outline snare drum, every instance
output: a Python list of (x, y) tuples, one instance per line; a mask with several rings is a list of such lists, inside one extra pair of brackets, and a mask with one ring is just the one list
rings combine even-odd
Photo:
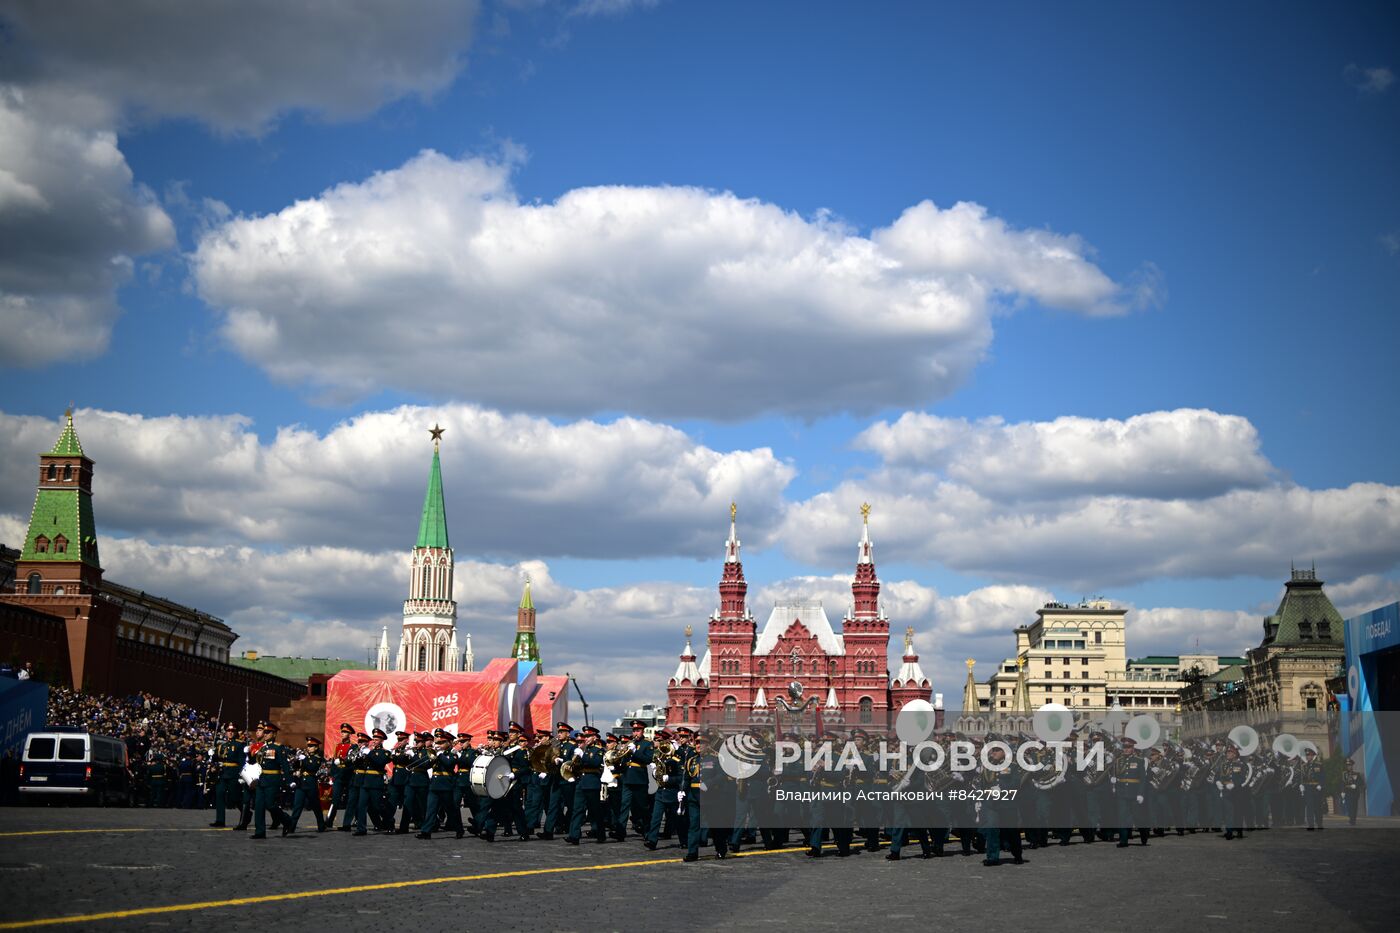
[(256, 763), (248, 763), (243, 766), (240, 773), (240, 777), (244, 784), (250, 787), (259, 780), (262, 772), (262, 767)]
[(493, 799), (500, 799), (508, 793), (515, 779), (508, 760), (500, 755), (483, 754), (478, 756), (473, 763), (470, 773), (471, 787), (478, 796)]

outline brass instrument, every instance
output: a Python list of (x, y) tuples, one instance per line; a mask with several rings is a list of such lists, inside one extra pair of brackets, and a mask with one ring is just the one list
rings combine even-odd
[(1104, 767), (1096, 771), (1085, 770), (1081, 772), (1081, 778), (1087, 787), (1096, 787), (1101, 786), (1114, 770), (1116, 756), (1105, 748), (1104, 759)]
[(666, 739), (656, 741), (654, 748), (653, 757), (654, 774), (658, 784), (664, 784), (668, 782), (671, 776), (671, 771), (676, 763), (674, 757), (674, 744)]
[(557, 741), (552, 738), (546, 742), (542, 742), (531, 749), (528, 755), (529, 768), (536, 774), (546, 774), (552, 776), (559, 776), (561, 768), (556, 759), (561, 757), (562, 751)]
[(576, 777), (577, 766), (575, 757), (570, 757), (559, 766), (559, 776), (566, 781), (573, 781)]

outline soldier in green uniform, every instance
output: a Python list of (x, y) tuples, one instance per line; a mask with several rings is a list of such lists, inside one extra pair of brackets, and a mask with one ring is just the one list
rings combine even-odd
[(359, 800), (363, 786), (363, 760), (369, 749), (370, 737), (367, 733), (358, 732), (355, 743), (348, 752), (345, 760), (346, 774), (345, 778), (346, 802), (342, 822), (338, 829), (347, 832), (352, 830), (352, 821), (357, 817)]
[(1135, 827), (1139, 833), (1142, 846), (1148, 844), (1150, 818), (1147, 802), (1149, 791), (1147, 763), (1137, 751), (1135, 738), (1125, 736), (1122, 740), (1122, 751), (1113, 763), (1114, 771), (1110, 781), (1117, 805), (1118, 847), (1127, 847)]
[(452, 735), (439, 728), (434, 734), (435, 749), (430, 760), (430, 773), (425, 813), (417, 838), (428, 840), (436, 826), (439, 815), (446, 813), (446, 829), (453, 831), (457, 839), (463, 838), (464, 834), (460, 811), (453, 800), (458, 759), (451, 750)]
[(1322, 830), (1323, 782), (1323, 773), (1321, 764), (1314, 749), (1308, 747), (1305, 751), (1305, 760), (1300, 772), (1300, 789), (1304, 807), (1304, 819), (1308, 831)]
[(164, 807), (165, 803), (169, 773), (169, 767), (162, 747), (154, 746), (148, 754), (147, 774), (148, 778), (148, 794), (147, 807), (158, 808)]
[[(412, 826), (416, 826), (421, 832), (426, 811), (426, 799), (429, 786), (428, 771), (434, 754), (429, 747), (433, 738), (431, 733), (416, 733), (411, 736), (413, 745), (405, 749), (400, 764), (396, 762), (394, 772), (395, 779), (399, 778), (401, 768), (406, 781), (401, 802), (402, 808), (397, 830), (398, 834), (407, 834)], [(393, 817), (391, 813), (389, 818), (392, 823)]]
[(270, 812), (274, 828), (287, 822), (287, 815), (280, 809), (279, 801), (284, 773), (288, 773), (290, 764), (286, 748), (277, 742), (278, 727), (273, 724), (267, 724), (262, 728), (266, 739), (256, 754), (250, 756), (262, 769), (258, 782), (254, 814), (254, 833), (250, 839), (266, 839), (266, 817)]
[[(1015, 786), (1017, 778), (1011, 771), (1003, 749), (998, 745), (988, 749), (987, 757), (990, 767), (982, 768), (974, 785), (984, 798), (975, 802), (975, 809), (979, 812), (982, 837), (984, 841), (984, 866), (994, 867), (1001, 864), (1000, 854), (1003, 841), (1008, 841), (1002, 827), (1004, 812), (1002, 796)], [(1024, 860), (1019, 851), (1019, 830), (1014, 860), (1019, 864)], [(994, 740), (989, 735), (989, 742)]]
[(465, 828), (474, 835), (479, 834), (479, 812), (480, 804), (471, 784), (471, 770), (477, 753), (470, 743), (473, 736), (469, 733), (460, 733), (453, 742), (454, 753), (457, 760), (455, 782), (456, 803), (461, 821), (460, 808), (466, 806), (469, 816)]
[[(392, 771), (386, 781), (386, 795), (385, 814), (391, 824), (395, 821), (396, 817), (404, 808), (408, 790), (410, 764), (413, 758), (412, 743), (412, 734), (405, 731), (395, 731), (395, 747), (389, 752)], [(403, 823), (396, 832), (406, 832), (407, 816), (405, 811)]]
[(297, 823), (302, 813), (308, 808), (315, 815), (318, 833), (326, 832), (327, 826), (321, 809), (319, 773), (326, 761), (321, 752), (321, 740), (315, 736), (307, 736), (304, 749), (296, 754), (290, 762), (294, 785), (293, 809), (289, 820), (283, 826), (282, 833), (284, 837), (295, 832)]
[(653, 797), (652, 811), (644, 845), (648, 850), (655, 850), (658, 846), (662, 825), (669, 811), (674, 811), (678, 805), (678, 795), (683, 785), (684, 776), (681, 770), (678, 754), (678, 743), (673, 743), (674, 736), (669, 730), (661, 729), (654, 734), (659, 747), (663, 743), (671, 746), (669, 753), (665, 753), (657, 746), (652, 750), (658, 788)]
[(704, 830), (701, 807), (701, 793), (703, 781), (700, 771), (700, 758), (698, 750), (692, 743), (695, 739), (695, 732), (687, 726), (683, 726), (677, 729), (678, 746), (676, 752), (681, 763), (682, 783), (678, 795), (678, 809), (682, 816), (682, 821), (678, 831), (678, 838), (687, 841), (687, 852), (684, 861), (696, 861)]
[(1358, 811), (1360, 799), (1364, 794), (1366, 784), (1364, 776), (1355, 769), (1353, 758), (1348, 758), (1345, 762), (1345, 767), (1341, 779), (1342, 805), (1351, 826), (1356, 825)]
[(367, 836), (367, 824), (372, 821), (379, 830), (387, 830), (393, 825), (385, 819), (383, 801), (385, 772), (391, 756), (382, 746), (388, 735), (381, 729), (376, 728), (372, 733), (369, 749), (360, 760), (357, 769), (362, 779), (358, 799), (354, 836)]
[(617, 828), (620, 838), (625, 838), (629, 821), (634, 832), (644, 835), (650, 813), (647, 768), (651, 761), (653, 752), (653, 744), (645, 738), (645, 723), (641, 720), (633, 720), (630, 724), (631, 737), (625, 742), (629, 750), (620, 776), (620, 818)]
[[(569, 833), (564, 840), (571, 845), (579, 845), (585, 815), (592, 821), (593, 837), (600, 843), (606, 841), (600, 795), (603, 758), (599, 742), (600, 731), (594, 726), (586, 726), (583, 731), (582, 744), (573, 751), (573, 759), (575, 766), (576, 782), (573, 813)], [(653, 849), (655, 844), (648, 844)]]
[(242, 742), (238, 740), (237, 729), (230, 723), (224, 728), (224, 738), (215, 745), (213, 766), (216, 770), (214, 792), (216, 818), (211, 827), (226, 827), (226, 810), (230, 807), (239, 809), (239, 775), (245, 759)]
[(571, 758), (576, 744), (572, 738), (572, 727), (566, 722), (561, 721), (556, 724), (556, 743), (558, 755), (555, 762), (556, 767), (551, 771), (550, 784), (549, 805), (543, 838), (550, 839), (556, 833), (567, 834), (569, 828), (570, 812), (573, 802), (575, 782), (565, 780), (559, 772), (558, 766)]
[(522, 841), (529, 840), (533, 827), (527, 826), (524, 809), (524, 798), (530, 777), (528, 739), (523, 727), (513, 720), (509, 725), (507, 743), (503, 753), (510, 765), (514, 780), (506, 796), (502, 798), (503, 808), (506, 814), (503, 830), (507, 832), (513, 831)]

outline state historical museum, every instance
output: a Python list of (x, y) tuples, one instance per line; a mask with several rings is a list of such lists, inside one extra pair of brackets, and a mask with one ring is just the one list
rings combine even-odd
[(888, 664), (889, 622), (879, 603), (880, 583), (877, 579), (869, 530), (869, 505), (862, 506), (863, 525), (852, 589), (853, 600), (839, 633), (834, 631), (820, 603), (775, 606), (761, 632), (746, 602), (747, 585), (743, 573), (733, 505), (722, 578), (719, 584), (720, 605), (708, 621), (708, 647), (698, 664), (690, 643), (691, 629), (686, 628), (686, 644), (675, 672), (668, 682), (666, 720), (671, 727), (685, 723), (717, 726), (775, 722), (783, 728), (885, 728), (904, 705), (915, 699), (930, 700), (931, 683), (921, 670), (912, 646), (912, 627), (906, 633), (903, 664), (892, 679)]

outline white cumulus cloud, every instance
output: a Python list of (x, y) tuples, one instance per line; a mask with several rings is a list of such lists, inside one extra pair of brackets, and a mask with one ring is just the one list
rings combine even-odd
[[(721, 452), (702, 445), (674, 427), (633, 418), (555, 424), (547, 420), (457, 404), (426, 408), (409, 406), (358, 415), (323, 434), (294, 425), (282, 427), (265, 443), (242, 416), (163, 417), (80, 409), (74, 419), (86, 451), (95, 461), (95, 509), (100, 529), (191, 543), (244, 543), (283, 547), (344, 544), (371, 549), (409, 547), (416, 533), (432, 453), (425, 428), (436, 422), (447, 428), (441, 458), (452, 543), (463, 552), (541, 557), (562, 555), (607, 558), (670, 555), (699, 556), (718, 552), (730, 501), (741, 501), (754, 545), (764, 544), (782, 517), (782, 492), (796, 471), (765, 448)], [(56, 420), (0, 413), (0, 431), (9, 441), (0, 452), (0, 512), (27, 516), (32, 503), (35, 453), (50, 448), (60, 429)]]
[(907, 412), (894, 422), (879, 421), (856, 437), (856, 446), (877, 452), (886, 464), (942, 471), (949, 479), (998, 498), (1031, 499), (1082, 494), (1126, 494), (1152, 498), (1200, 498), (1239, 488), (1262, 486), (1272, 480), (1275, 471), (1260, 450), (1258, 433), (1248, 419), (1207, 410), (1182, 409), (1139, 414), (1124, 420), (1064, 416), (1047, 422), (1008, 423), (996, 417), (973, 421), (945, 418), (922, 412)]
[(764, 412), (809, 415), (917, 402), (945, 395), (959, 384), (989, 345), (994, 301), (1026, 298), (1090, 314), (1121, 306), (1124, 294), (1089, 258), (1077, 238), (1011, 228), (976, 205), (915, 205), (890, 226), (863, 237), (822, 215), (808, 220), (763, 201), (688, 187), (600, 187), (571, 190), (549, 203), (522, 202), (511, 189), (511, 163), (423, 152), (400, 168), (344, 184), (268, 215), (236, 218), (203, 237), (192, 259), (200, 296), (224, 313), (224, 335), (238, 352), (283, 382), (356, 393), (387, 387), (466, 398), (498, 408), (568, 414), (623, 410), (650, 416), (747, 417)]

